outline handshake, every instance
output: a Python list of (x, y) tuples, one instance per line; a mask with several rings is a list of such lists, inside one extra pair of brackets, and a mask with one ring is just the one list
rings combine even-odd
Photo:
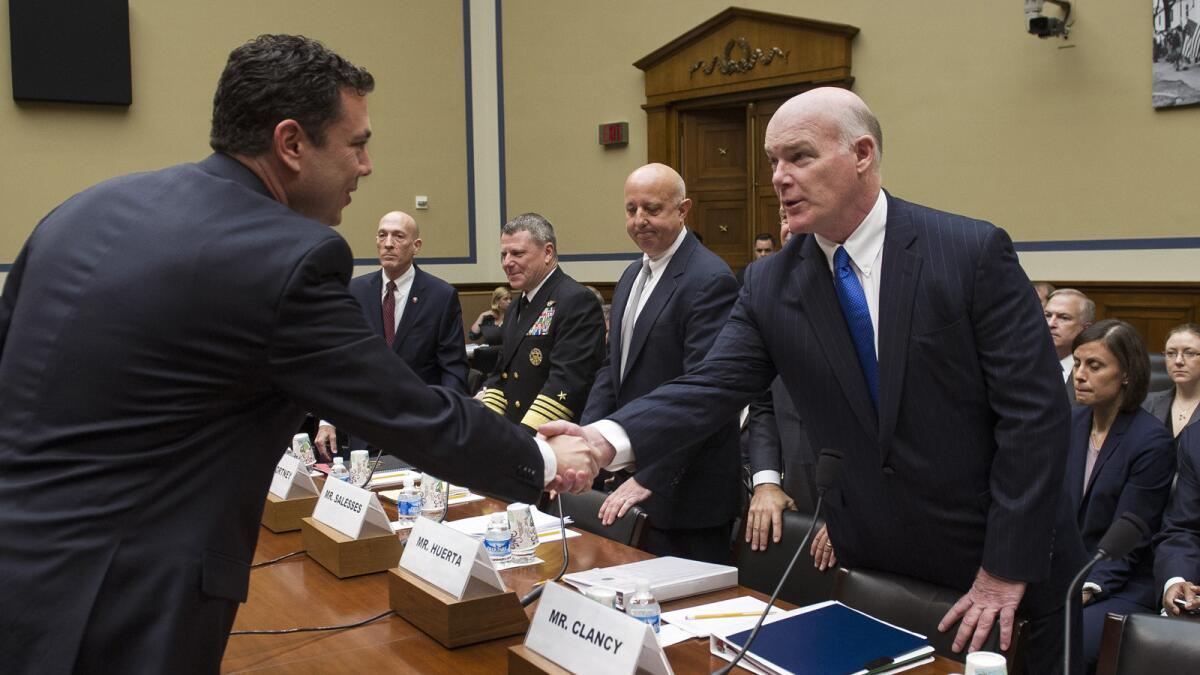
[(546, 438), (557, 460), (556, 477), (546, 486), (547, 490), (580, 494), (589, 490), (600, 469), (611, 463), (615, 455), (615, 449), (598, 431), (561, 420), (548, 423), (538, 428), (539, 433)]

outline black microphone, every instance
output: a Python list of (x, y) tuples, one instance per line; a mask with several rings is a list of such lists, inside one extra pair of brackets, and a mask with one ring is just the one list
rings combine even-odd
[(767, 604), (746, 641), (733, 660), (726, 666), (713, 675), (726, 675), (735, 667), (749, 649), (756, 637), (766, 617), (770, 612), (795, 564), (805, 549), (818, 523), (825, 493), (835, 482), (840, 471), (843, 454), (839, 451), (826, 448), (822, 450), (818, 459), (815, 474), (818, 499), (810, 525), (803, 539), (781, 577)]
[(1064, 656), (1063, 661), (1065, 674), (1070, 675), (1071, 653), (1072, 604), (1077, 598), (1077, 590), (1088, 572), (1100, 561), (1124, 558), (1150, 534), (1150, 528), (1142, 519), (1133, 513), (1126, 511), (1117, 520), (1112, 523), (1099, 542), (1096, 553), (1086, 565), (1079, 571), (1070, 584), (1066, 593), (1065, 604)]

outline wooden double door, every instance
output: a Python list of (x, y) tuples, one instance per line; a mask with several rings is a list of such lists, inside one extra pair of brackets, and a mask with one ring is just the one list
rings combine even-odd
[(773, 113), (787, 98), (783, 97), (713, 106), (678, 109), (678, 166), (687, 186), (688, 195), (694, 202), (687, 225), (701, 236), (705, 245), (719, 255), (736, 271), (752, 261), (753, 239), (757, 233), (766, 232), (778, 238), (779, 228), (778, 203), (771, 180), (771, 169), (763, 150), (765, 129)]

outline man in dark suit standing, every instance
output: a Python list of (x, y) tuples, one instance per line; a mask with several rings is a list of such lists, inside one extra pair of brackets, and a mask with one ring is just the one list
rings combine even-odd
[[(613, 293), (612, 328), (605, 361), (598, 373), (581, 420), (585, 423), (598, 420), (702, 362), (736, 301), (738, 286), (726, 263), (691, 236), (684, 223), (693, 202), (687, 198), (683, 180), (671, 167), (651, 163), (632, 172), (624, 186), (627, 234), (643, 252), (642, 258), (627, 267)], [(734, 415), (709, 436), (678, 440), (640, 458), (649, 466), (619, 473), (612, 477), (620, 483), (599, 509), (605, 526), (624, 516), (630, 507), (639, 503), (649, 516), (641, 547), (650, 552), (727, 564), (730, 556), (730, 529), (739, 506), (740, 483), (735, 479), (739, 466), (737, 419)], [(670, 453), (663, 461), (653, 462), (654, 455)]]
[(522, 500), (536, 499), (550, 478), (550, 486), (591, 486), (587, 457), (541, 446), (469, 400), (444, 389), (427, 387), (367, 326), (346, 287), (352, 267), (351, 249), (332, 229), (371, 162), (365, 146), (371, 133), (365, 98), (374, 86), (372, 76), (311, 39), (267, 34), (232, 51), (214, 98), (211, 156), (201, 162), (109, 180), (69, 199), (44, 219), (29, 237), (6, 280), (0, 311), (0, 574), (0, 633), (4, 638), (3, 668), (6, 673), (120, 672), (125, 673), (216, 672), (239, 602), (245, 601), (261, 513), (275, 465), (306, 410), (312, 410), (446, 478)]
[(886, 570), (963, 590), (965, 594), (941, 622), (944, 631), (961, 619), (954, 648), (980, 647), (999, 618), (1002, 649), (1007, 647), (1017, 609), (1031, 621), (1028, 672), (1051, 673), (1061, 669), (1062, 601), (1072, 575), (1085, 560), (1079, 535), (1062, 496), (1068, 409), (1040, 307), (1005, 232), (988, 223), (933, 210), (895, 198), (880, 189), (881, 130), (866, 104), (849, 91), (822, 87), (790, 99), (772, 117), (764, 139), (775, 188), (794, 236), (782, 251), (749, 266), (738, 302), (711, 352), (697, 369), (616, 412), (603, 422), (581, 430), (565, 424), (547, 425), (544, 434), (577, 433), (601, 452), (602, 465), (619, 466), (686, 433), (701, 437), (762, 392), (777, 373), (784, 381), (815, 446), (844, 452), (840, 478), (826, 497), (828, 530), (840, 561), (850, 566)]
[(534, 434), (540, 425), (556, 420), (576, 421), (585, 406), (592, 382), (603, 358), (605, 327), (601, 305), (594, 294), (562, 271), (558, 264), (556, 239), (552, 224), (538, 213), (525, 213), (506, 223), (501, 231), (501, 261), (510, 286), (522, 294), (510, 304), (503, 326), (503, 346), (496, 367), (478, 396), (487, 407)]
[[(376, 236), (381, 271), (365, 274), (351, 280), (349, 290), (358, 302), (368, 324), (414, 372), (426, 384), (443, 386), (466, 396), (467, 366), (461, 309), (456, 288), (419, 268), (413, 261), (422, 246), (419, 227), (412, 217), (402, 211), (392, 211), (381, 217)], [(313, 443), (324, 453), (331, 454), (337, 451), (335, 429), (329, 422), (322, 420)], [(349, 445), (353, 449), (370, 447), (365, 441), (352, 438)]]

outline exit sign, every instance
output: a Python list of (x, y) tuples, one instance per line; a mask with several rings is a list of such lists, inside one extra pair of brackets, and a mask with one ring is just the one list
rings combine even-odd
[(628, 143), (628, 122), (616, 122), (614, 123), (599, 124), (598, 134), (599, 144), (606, 146), (611, 145), (624, 145)]

